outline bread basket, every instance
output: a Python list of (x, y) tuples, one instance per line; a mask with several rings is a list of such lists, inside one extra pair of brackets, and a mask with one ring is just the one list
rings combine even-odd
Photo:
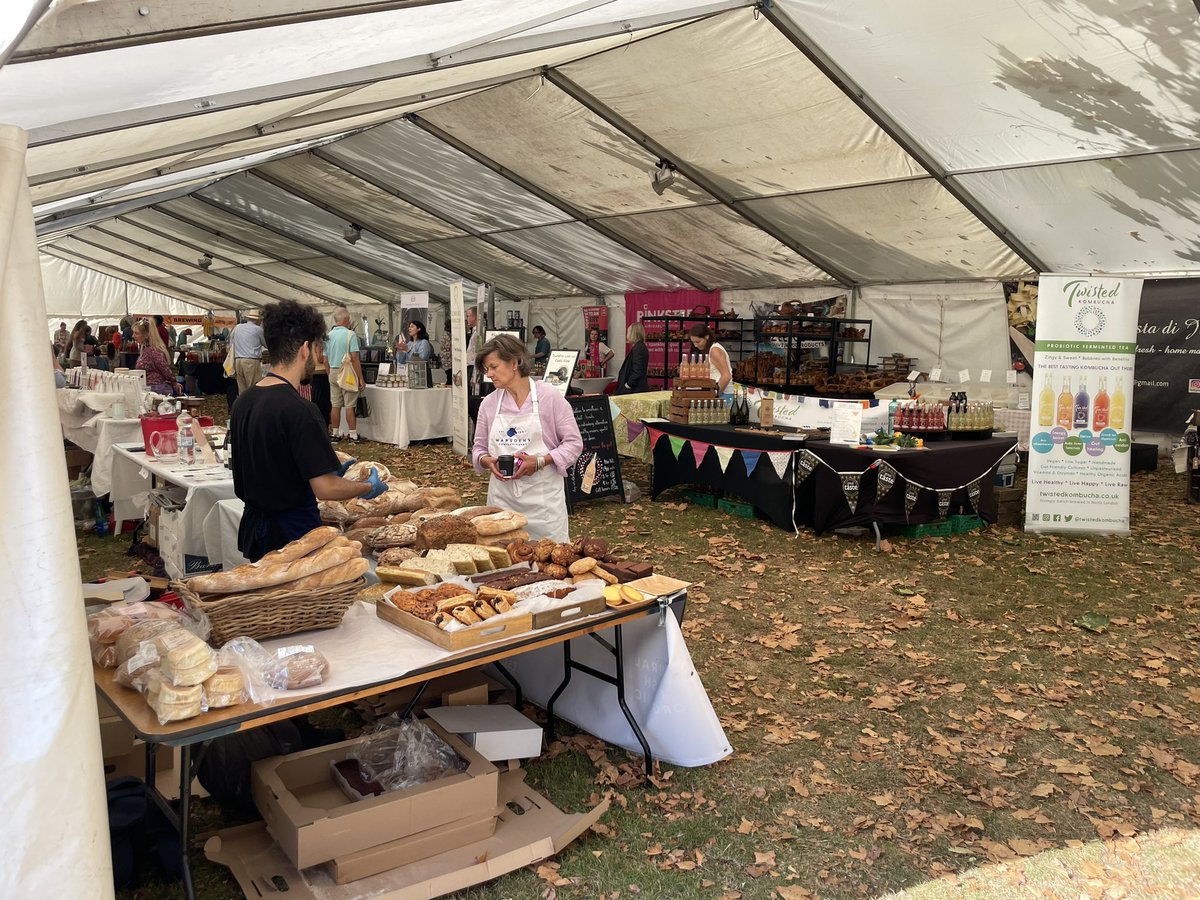
[(217, 647), (236, 637), (245, 636), (259, 640), (306, 631), (337, 627), (359, 592), (365, 585), (365, 577), (352, 582), (304, 591), (289, 590), (281, 588), (234, 594), (215, 594), (204, 600), (190, 588), (187, 581), (171, 581), (171, 587), (191, 609), (206, 613), (211, 625), (210, 642)]

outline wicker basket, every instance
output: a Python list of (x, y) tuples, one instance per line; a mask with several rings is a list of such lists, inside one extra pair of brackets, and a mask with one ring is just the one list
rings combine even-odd
[(365, 577), (352, 582), (310, 591), (294, 591), (285, 589), (265, 590), (251, 593), (215, 595), (205, 601), (189, 588), (187, 581), (172, 581), (171, 586), (191, 609), (205, 612), (211, 625), (210, 643), (219, 646), (236, 637), (247, 636), (258, 640), (306, 631), (337, 627), (365, 582)]

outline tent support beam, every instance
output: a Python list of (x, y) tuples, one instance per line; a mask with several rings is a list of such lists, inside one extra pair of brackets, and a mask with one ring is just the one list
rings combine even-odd
[[(561, 271), (550, 267), (517, 250), (505, 246), (490, 235), (448, 216), (442, 211), (434, 209), (401, 191), (381, 183), (354, 166), (329, 155), (314, 151), (312, 155), (381, 191), (416, 208), (447, 225), (484, 242), (576, 288), (586, 295), (601, 296), (604, 292), (581, 282)], [(418, 248), (423, 244), (430, 244), (445, 240), (455, 240), (455, 236), (401, 244), (414, 253), (422, 253)], [(472, 279), (481, 283), (487, 279)]]
[[(341, 301), (311, 289), (295, 284), (274, 276), (255, 271), (252, 267), (235, 261), (221, 254), (219, 258), (225, 259), (235, 268), (243, 270), (259, 278), (273, 282), (289, 289), (305, 294), (334, 305), (340, 305)], [(117, 216), (118, 221), (147, 232), (160, 238), (171, 241), (179, 245), (200, 253), (210, 253), (209, 249), (200, 244), (170, 234), (150, 225), (126, 216)], [(242, 284), (234, 279), (224, 276), (245, 290), (260, 290)], [(221, 274), (227, 271), (223, 269)]]
[[(202, 222), (193, 220), (176, 210), (160, 206), (153, 206), (154, 211), (177, 221), (184, 225), (206, 232), (229, 243), (235, 244), (249, 253), (270, 256), (275, 263), (299, 270), (327, 282), (361, 295), (365, 299), (380, 303), (391, 302), (386, 298), (370, 292), (362, 287), (350, 284), (304, 264), (305, 259), (287, 259), (273, 253), (269, 254), (228, 233), (217, 230)], [(345, 305), (344, 301), (334, 298), (330, 301), (336, 305)], [(325, 254), (320, 252), (319, 257), (324, 258)], [(249, 271), (257, 271), (252, 266)]]
[(408, 114), (405, 119), (482, 165), (563, 212), (571, 219), (581, 222), (641, 258), (650, 262), (694, 288), (705, 291), (713, 290), (700, 279), (634, 242), (597, 219), (589, 216), (581, 210), (523, 178), (417, 114)]
[(951, 178), (926, 149), (878, 104), (782, 10), (770, 2), (758, 2), (756, 8), (764, 17), (851, 100), (905, 151), (911, 156), (950, 194), (989, 229), (1035, 272), (1048, 271), (1039, 258), (1014, 235), (978, 201)]
[(226, 214), (262, 228), (288, 240), (306, 247), (321, 255), (335, 259), (349, 266), (360, 269), (374, 277), (390, 282), (405, 292), (417, 291), (421, 289), (390, 275), (380, 272), (353, 259), (349, 259), (337, 253), (289, 233), (270, 224), (257, 220), (209, 199), (198, 192), (190, 196)]
[[(110, 253), (132, 262), (151, 267), (163, 272), (167, 279), (176, 279), (202, 288), (215, 294), (226, 297), (235, 303), (257, 308), (261, 308), (263, 304), (252, 301), (207, 284), (188, 273), (176, 273), (164, 268), (160, 265), (140, 259), (91, 239), (84, 232), (71, 235), (71, 239), (105, 253)], [(123, 242), (139, 245), (125, 238), (113, 235), (96, 226), (92, 227), (109, 238), (114, 237)], [(227, 308), (238, 308), (234, 306)]]
[(53, 246), (44, 248), (38, 252), (112, 276), (155, 292), (170, 296), (180, 301), (210, 309), (214, 307), (236, 312), (237, 307), (228, 306), (216, 300), (189, 293), (173, 286), (164, 290), (164, 286), (146, 277), (107, 262), (100, 261), (72, 249)]
[[(719, 0), (704, 6), (680, 11), (674, 11), (548, 33), (536, 33), (491, 44), (444, 58), (435, 65), (428, 54), (289, 82), (286, 86), (270, 85), (201, 98), (191, 98), (139, 109), (116, 111), (108, 114), (32, 129), (29, 142), (30, 147), (137, 126), (202, 115), (207, 108), (226, 110), (292, 97), (303, 98), (309, 94), (372, 85), (380, 81), (478, 62), (503, 60), (532, 52), (621, 35), (633, 36), (639, 31), (673, 25), (753, 5), (754, 0)], [(210, 104), (198, 109), (201, 100)]]
[(10, 62), (16, 61), (17, 51), (21, 44), (27, 40), (36, 27), (39, 21), (47, 12), (52, 4), (53, 0), (40, 0), (31, 8), (25, 21), (7, 46), (0, 49), (0, 68)]
[(545, 72), (546, 79), (586, 109), (632, 140), (656, 158), (669, 161), (683, 175), (735, 214), (793, 251), (810, 263), (828, 274), (843, 286), (853, 286), (854, 280), (848, 273), (793, 238), (761, 215), (730, 195), (705, 173), (685, 160), (679, 158), (559, 71), (549, 67)]

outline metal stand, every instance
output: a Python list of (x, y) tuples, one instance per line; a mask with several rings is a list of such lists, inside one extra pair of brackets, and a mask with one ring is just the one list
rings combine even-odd
[(585, 664), (573, 661), (570, 641), (563, 643), (564, 676), (562, 681), (548, 700), (546, 707), (548, 721), (546, 730), (548, 742), (554, 741), (555, 727), (554, 707), (557, 700), (569, 685), (574, 671), (580, 671), (597, 679), (615, 686), (619, 705), (643, 751), (646, 778), (653, 776), (653, 755), (649, 744), (628, 706), (625, 697), (625, 682), (623, 636), (622, 625), (614, 625), (615, 642), (611, 643), (596, 633), (586, 635), (611, 652), (615, 661), (615, 675), (610, 675)]
[(156, 764), (158, 744), (146, 743), (146, 779), (147, 795), (162, 812), (178, 832), (180, 844), (181, 878), (186, 900), (195, 900), (195, 893), (189, 859), (191, 785), (195, 770), (199, 766), (208, 745), (205, 741), (193, 764), (191, 745), (185, 744), (180, 747), (180, 791), (177, 810), (158, 790)]

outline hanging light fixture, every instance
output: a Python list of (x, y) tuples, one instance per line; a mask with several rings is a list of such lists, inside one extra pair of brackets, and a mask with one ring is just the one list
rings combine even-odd
[(673, 184), (676, 179), (676, 169), (674, 165), (665, 159), (661, 159), (656, 163), (656, 167), (651, 176), (653, 189), (657, 195), (661, 195)]
[(206, 271), (210, 269), (213, 263), (214, 259), (209, 253), (204, 253), (201, 257), (197, 259), (196, 264), (199, 268)]
[(348, 243), (352, 245), (358, 242), (362, 236), (362, 227), (355, 223), (349, 223), (343, 230), (342, 236)]

